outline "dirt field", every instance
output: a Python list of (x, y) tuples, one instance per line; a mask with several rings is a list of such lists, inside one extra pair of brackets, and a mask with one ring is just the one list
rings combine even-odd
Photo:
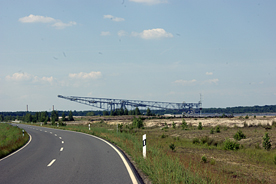
[[(209, 126), (214, 127), (220, 125), (218, 126), (235, 127), (244, 127), (245, 123), (249, 126), (266, 125), (272, 125), (272, 121), (276, 122), (276, 117), (274, 116), (263, 117), (257, 116), (255, 119), (253, 116), (249, 116), (247, 120), (244, 115), (243, 117), (225, 118), (184, 118), (187, 123), (187, 124), (191, 124), (193, 126), (198, 126), (199, 122), (201, 122), (203, 126)], [(98, 122), (102, 120), (107, 123), (111, 125), (118, 124), (130, 124), (132, 121), (133, 116), (118, 116), (112, 117), (108, 116), (98, 117), (100, 116), (97, 116), (93, 117), (75, 117), (78, 121), (68, 123), (71, 124), (85, 124)], [(173, 122), (178, 126), (182, 123), (182, 118), (165, 118), (163, 119), (145, 119), (144, 122), (145, 127), (162, 126), (166, 123), (167, 123), (169, 127), (171, 127)], [(143, 116), (141, 116), (147, 118), (149, 117)]]

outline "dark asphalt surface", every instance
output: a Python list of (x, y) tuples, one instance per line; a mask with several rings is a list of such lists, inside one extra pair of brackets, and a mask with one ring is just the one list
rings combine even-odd
[[(132, 180), (128, 171), (121, 158), (113, 148), (104, 142), (96, 138), (80, 133), (27, 125), (18, 124), (19, 128), (24, 128), (32, 137), (31, 142), (23, 149), (11, 156), (1, 161), (0, 162), (0, 184), (31, 184), (54, 183), (79, 183), (83, 184), (88, 183), (119, 183), (117, 184), (142, 182), (133, 169), (135, 180)], [(51, 166), (47, 165), (54, 159), (56, 159)]]

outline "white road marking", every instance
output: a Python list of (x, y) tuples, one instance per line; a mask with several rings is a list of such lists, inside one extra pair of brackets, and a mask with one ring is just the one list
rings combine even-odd
[(46, 130), (45, 132), (47, 132)]
[(63, 151), (63, 147), (61, 147), (60, 151)]
[(53, 159), (47, 166), (48, 167), (50, 167), (56, 160), (57, 159)]
[(60, 136), (59, 139), (62, 139)]
[(52, 132), (49, 133), (52, 134)]
[(57, 136), (57, 134), (54, 135)]
[(62, 141), (62, 144), (64, 144), (64, 141)]

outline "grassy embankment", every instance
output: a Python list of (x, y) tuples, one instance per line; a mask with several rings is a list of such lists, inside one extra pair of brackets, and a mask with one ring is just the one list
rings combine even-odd
[(6, 123), (0, 123), (0, 159), (11, 153), (15, 151), (27, 143), (29, 139), (29, 135), (25, 132), (24, 136), (23, 138), (22, 129), (19, 128), (15, 126), (10, 125)]
[[(163, 127), (161, 130), (160, 127), (156, 127), (141, 129), (128, 129), (125, 125), (122, 129), (122, 132), (117, 133), (116, 126), (98, 122), (91, 125), (91, 130), (89, 131), (87, 125), (69, 125), (59, 128), (87, 133), (101, 137), (117, 145), (127, 153), (135, 163), (150, 179), (154, 183), (271, 183), (275, 182), (276, 171), (275, 150), (275, 143), (276, 137), (275, 126), (256, 126), (239, 128), (220, 127), (218, 133), (215, 128), (213, 134), (210, 134), (212, 127), (205, 127), (201, 130), (194, 126), (188, 126), (183, 129), (179, 126), (175, 128)], [(239, 129), (246, 135), (246, 139), (242, 139), (236, 143), (241, 145), (239, 150), (224, 150), (224, 142), (226, 138), (232, 138)], [(272, 148), (269, 152), (262, 148), (262, 138), (267, 131), (272, 141)], [(142, 135), (147, 133), (147, 159), (142, 158)]]

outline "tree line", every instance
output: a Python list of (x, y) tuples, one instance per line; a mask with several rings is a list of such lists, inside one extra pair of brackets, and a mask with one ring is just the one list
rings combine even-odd
[[(16, 120), (25, 122), (29, 123), (30, 122), (36, 123), (37, 122), (44, 122), (46, 125), (50, 120), (52, 123), (52, 124), (59, 120), (59, 115), (58, 111), (53, 110), (51, 113), (51, 114), (46, 111), (32, 113), (28, 113), (28, 112), (24, 114), (18, 113), (22, 115), (23, 116), (18, 115), (18, 114), (15, 116), (9, 114), (6, 116), (4, 116), (1, 112), (0, 117), (0, 121), (12, 121)], [(62, 112), (61, 119), (62, 123), (64, 121), (72, 121), (74, 120), (72, 111), (69, 111), (68, 116), (68, 118), (66, 117), (65, 112)]]
[[(56, 119), (61, 116), (63, 121), (71, 121), (74, 116), (106, 116), (111, 115), (109, 116), (132, 115), (144, 115), (151, 116), (155, 115), (172, 114), (180, 114), (181, 112), (174, 110), (150, 110), (149, 108), (146, 110), (141, 110), (137, 107), (133, 110), (124, 109), (122, 108), (113, 110), (108, 112), (109, 111), (58, 111), (46, 112), (48, 111), (38, 112), (28, 112), (24, 111), (14, 112), (0, 112), (0, 121), (10, 121), (19, 120), (27, 122), (44, 122), (46, 118), (48, 122), (52, 119)], [(250, 113), (276, 113), (276, 105), (266, 105), (264, 106), (251, 106), (246, 107), (242, 106), (237, 107), (217, 108), (203, 108), (201, 113), (214, 113), (227, 114)], [(64, 118), (70, 116), (70, 118)]]

